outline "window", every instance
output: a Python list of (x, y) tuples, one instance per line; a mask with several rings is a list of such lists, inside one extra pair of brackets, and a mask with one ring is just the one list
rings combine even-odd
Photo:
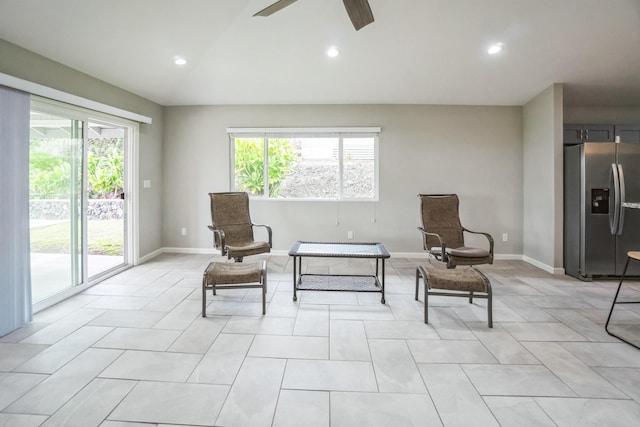
[(247, 191), (251, 196), (271, 199), (340, 200), (351, 200), (372, 201), (378, 199), (378, 135), (381, 128), (349, 128), (335, 130), (313, 129), (228, 129), (231, 148), (231, 191)]

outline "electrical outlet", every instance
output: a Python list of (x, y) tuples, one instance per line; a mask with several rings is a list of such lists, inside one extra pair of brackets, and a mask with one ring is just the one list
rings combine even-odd
[(348, 231), (347, 233), (347, 237), (349, 240), (353, 239), (354, 236), (354, 232), (352, 231)]
[(508, 240), (508, 235), (507, 233), (503, 233), (502, 236), (502, 240), (503, 242), (507, 242)]
[(182, 227), (181, 230), (181, 234), (182, 236), (186, 236), (187, 234), (187, 229), (186, 227)]

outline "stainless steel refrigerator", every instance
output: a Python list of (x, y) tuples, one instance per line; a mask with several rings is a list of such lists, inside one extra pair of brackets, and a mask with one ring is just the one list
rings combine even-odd
[[(640, 193), (640, 144), (620, 143), (598, 143), (594, 142), (564, 147), (564, 267), (567, 274), (585, 280), (600, 277), (615, 277), (621, 275), (625, 264), (627, 251), (640, 251)], [(627, 275), (640, 276), (640, 263), (630, 263)]]

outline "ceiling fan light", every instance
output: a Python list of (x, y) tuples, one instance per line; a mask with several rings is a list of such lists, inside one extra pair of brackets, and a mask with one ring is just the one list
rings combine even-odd
[(338, 48), (335, 46), (330, 46), (327, 50), (326, 52), (327, 56), (331, 57), (332, 58), (339, 56), (340, 52)]

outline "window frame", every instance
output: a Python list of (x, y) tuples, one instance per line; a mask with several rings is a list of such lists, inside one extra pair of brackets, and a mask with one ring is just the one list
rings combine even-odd
[[(339, 128), (227, 128), (230, 158), (229, 179), (229, 191), (236, 191), (235, 162), (235, 138), (259, 138), (263, 139), (264, 159), (264, 188), (263, 195), (249, 195), (253, 199), (275, 201), (308, 201), (331, 202), (379, 202), (379, 138), (381, 131), (381, 127), (343, 127)], [(330, 198), (272, 198), (269, 193), (268, 172), (268, 140), (278, 138), (286, 139), (297, 138), (338, 138), (338, 196)], [(372, 138), (374, 143), (374, 182), (373, 197), (365, 198), (344, 197), (343, 193), (344, 189), (342, 184), (344, 175), (344, 147), (343, 140), (352, 138)]]

